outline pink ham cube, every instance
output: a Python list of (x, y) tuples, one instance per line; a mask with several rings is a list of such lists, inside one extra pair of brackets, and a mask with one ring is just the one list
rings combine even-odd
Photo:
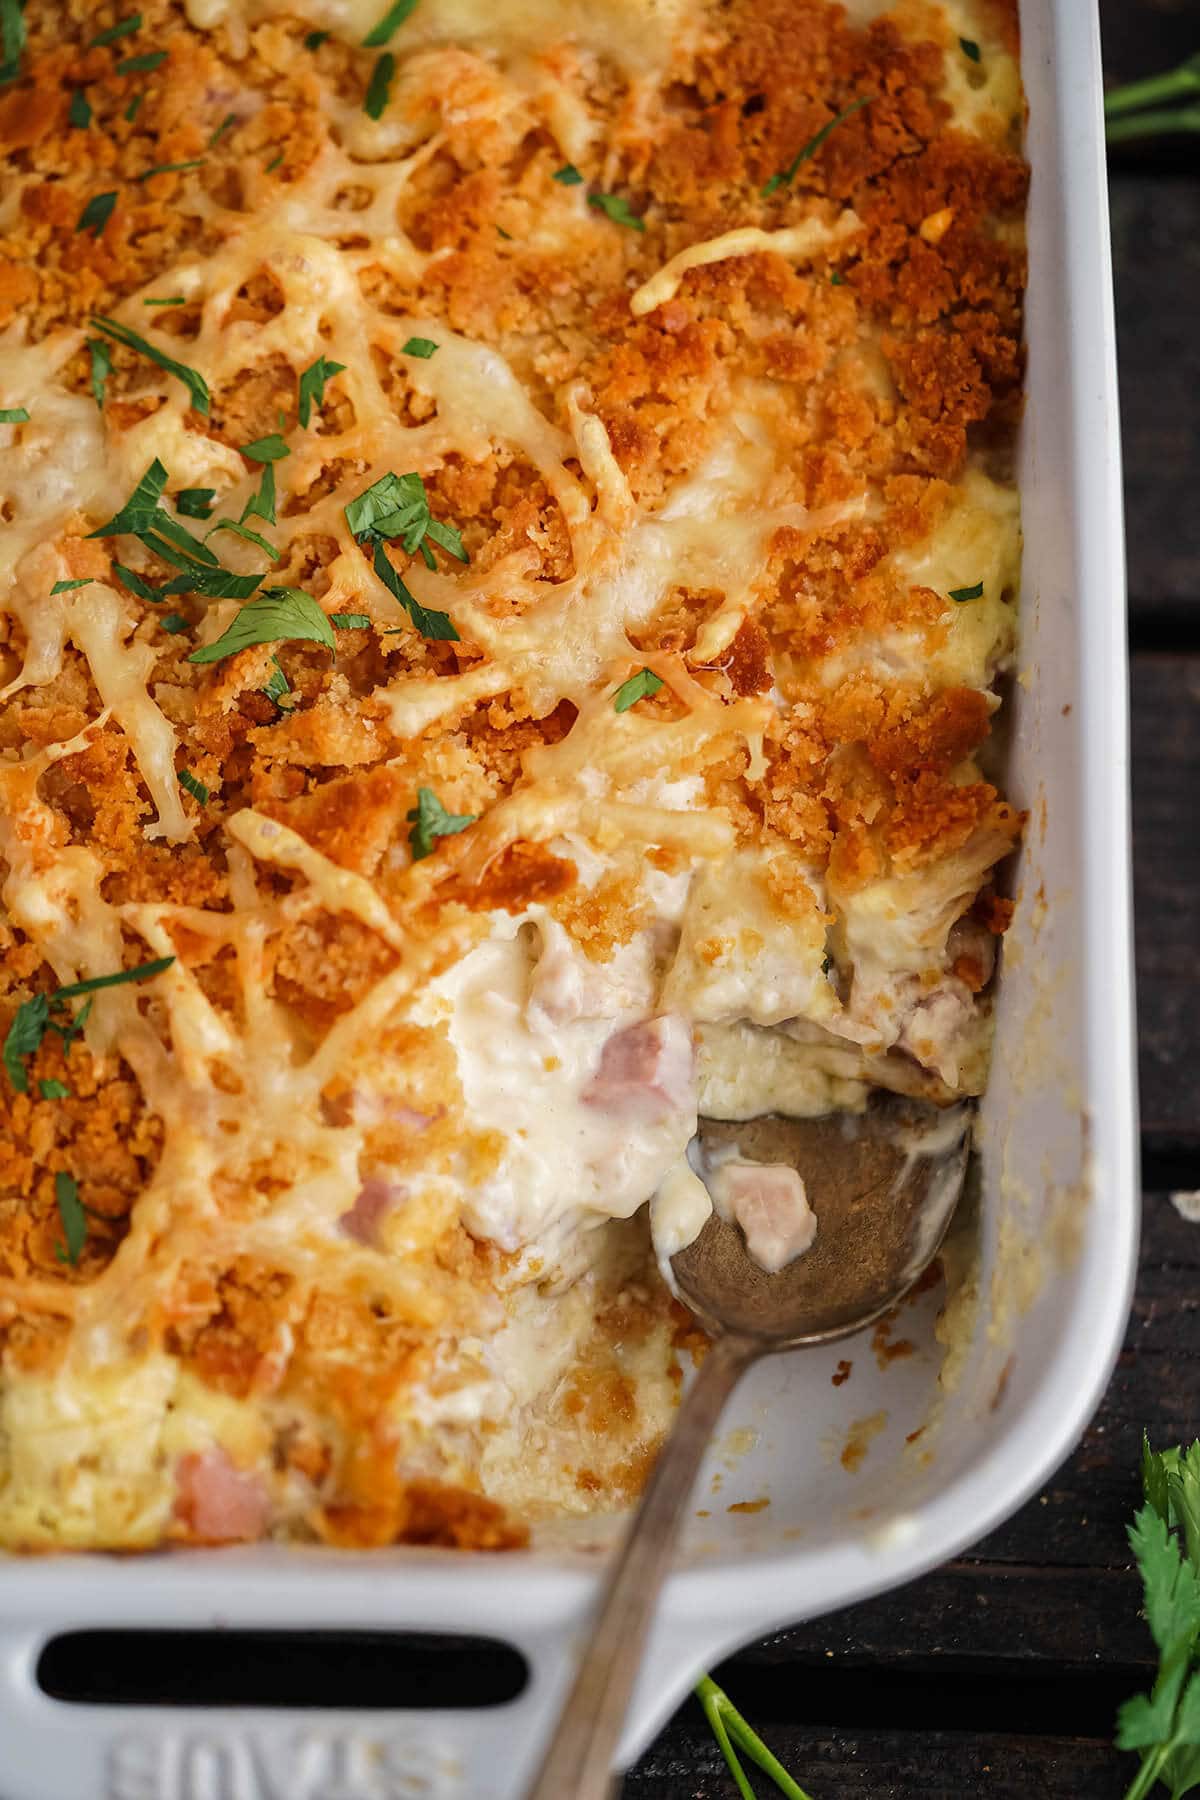
[(717, 1166), (708, 1183), (715, 1204), (724, 1217), (732, 1217), (743, 1230), (749, 1255), (769, 1274), (778, 1271), (811, 1247), (817, 1232), (817, 1220), (809, 1204), (803, 1181), (795, 1169), (784, 1164), (759, 1164), (732, 1159)]
[(584, 1103), (619, 1118), (648, 1124), (661, 1123), (677, 1113), (694, 1109), (694, 1051), (690, 1028), (679, 1015), (666, 1014), (623, 1029), (610, 1036), (603, 1046), (599, 1067), (581, 1096)]
[(175, 1513), (193, 1541), (211, 1544), (252, 1541), (262, 1536), (268, 1522), (269, 1500), (260, 1477), (237, 1469), (224, 1449), (217, 1447), (198, 1454), (187, 1454), (180, 1460), (176, 1473)]
[(372, 1174), (365, 1179), (351, 1208), (339, 1217), (339, 1228), (344, 1234), (365, 1245), (377, 1246), (379, 1227), (389, 1211), (405, 1196), (403, 1188)]

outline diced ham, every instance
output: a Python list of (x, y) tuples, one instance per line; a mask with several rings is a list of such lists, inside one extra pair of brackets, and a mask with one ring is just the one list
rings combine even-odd
[(373, 1246), (377, 1244), (379, 1227), (387, 1214), (405, 1195), (404, 1188), (373, 1174), (365, 1180), (351, 1208), (339, 1217), (339, 1228), (346, 1235), (361, 1243)]
[(795, 1169), (784, 1164), (759, 1164), (731, 1159), (714, 1169), (708, 1184), (718, 1210), (726, 1217), (732, 1217), (743, 1230), (749, 1255), (768, 1273), (775, 1273), (810, 1248), (816, 1236), (817, 1221), (807, 1197), (803, 1181)]
[(598, 1069), (581, 1096), (584, 1103), (620, 1118), (648, 1124), (659, 1123), (680, 1112), (694, 1108), (694, 1050), (690, 1028), (680, 1015), (666, 1014), (613, 1033), (604, 1044)]
[(260, 1477), (237, 1469), (223, 1448), (185, 1455), (176, 1470), (175, 1516), (185, 1525), (191, 1540), (211, 1544), (252, 1541), (262, 1537), (269, 1518), (269, 1500)]

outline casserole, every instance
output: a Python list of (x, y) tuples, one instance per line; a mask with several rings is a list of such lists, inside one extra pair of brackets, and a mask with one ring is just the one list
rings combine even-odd
[[(1022, 451), (1026, 543), (1024, 633), (1008, 791), (1032, 813), (999, 1012), (998, 1050), (982, 1128), (982, 1243), (977, 1271), (966, 1243), (953, 1376), (938, 1401), (931, 1295), (903, 1323), (915, 1352), (880, 1368), (855, 1345), (853, 1382), (833, 1388), (836, 1357), (817, 1353), (765, 1367), (739, 1398), (734, 1421), (758, 1438), (723, 1478), (664, 1605), (624, 1750), (632, 1756), (706, 1661), (785, 1620), (845, 1603), (916, 1574), (982, 1533), (1029, 1494), (1078, 1436), (1111, 1366), (1127, 1310), (1136, 1232), (1129, 952), (1125, 707), (1118, 468), (1096, 28), (1067, 0), (1024, 19), (1032, 188), (1029, 406)], [(5, 1567), (4, 1782), (13, 1799), (107, 1793), (302, 1793), (349, 1767), (351, 1792), (404, 1792), (402, 1771), (420, 1770), (430, 1793), (518, 1794), (562, 1685), (564, 1650), (585, 1619), (591, 1580), (586, 1554), (565, 1538), (496, 1563), (399, 1550), (352, 1562), (323, 1552), (226, 1552), (130, 1565), (97, 1559)], [(533, 1679), (518, 1703), (495, 1714), (361, 1723), (341, 1717), (210, 1720), (73, 1709), (68, 1721), (31, 1683), (37, 1647), (56, 1630), (84, 1624), (201, 1623), (478, 1630), (512, 1638), (527, 1655)], [(730, 1514), (726, 1504), (765, 1496), (766, 1510)]]

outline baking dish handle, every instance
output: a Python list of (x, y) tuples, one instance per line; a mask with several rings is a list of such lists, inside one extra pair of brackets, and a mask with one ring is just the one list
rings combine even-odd
[[(88, 1618), (81, 1607), (54, 1622), (7, 1620), (0, 1626), (0, 1800), (419, 1800), (521, 1800), (546, 1746), (572, 1673), (572, 1650), (591, 1607), (582, 1615), (530, 1633), (515, 1618), (509, 1637), (529, 1664), (529, 1682), (514, 1702), (485, 1709), (373, 1712), (82, 1704), (51, 1698), (38, 1686), (37, 1663), (48, 1641), (66, 1631), (113, 1628), (112, 1615)], [(728, 1626), (717, 1644), (692, 1631), (686, 1638), (656, 1628), (635, 1709), (635, 1734), (622, 1747), (624, 1761), (632, 1758), (689, 1687), (705, 1661), (729, 1646)], [(126, 1617), (119, 1624), (136, 1629), (144, 1620)]]

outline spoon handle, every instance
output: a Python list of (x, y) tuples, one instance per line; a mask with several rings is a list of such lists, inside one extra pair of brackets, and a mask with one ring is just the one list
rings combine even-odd
[(660, 1452), (610, 1578), (569, 1695), (539, 1773), (526, 1798), (534, 1800), (609, 1800), (612, 1766), (661, 1586), (670, 1568), (682, 1518), (704, 1453), (731, 1390), (763, 1346), (748, 1338), (725, 1334), (715, 1340), (682, 1401), (673, 1427)]

